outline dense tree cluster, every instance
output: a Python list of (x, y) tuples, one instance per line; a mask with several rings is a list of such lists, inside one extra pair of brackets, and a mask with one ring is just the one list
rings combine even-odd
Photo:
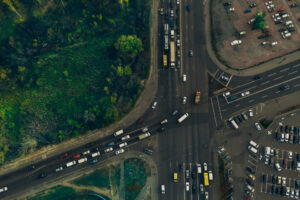
[(146, 78), (148, 73), (149, 53), (144, 50), (149, 49), (149, 25), (149, 9), (147, 5), (147, 0), (132, 0), (128, 1), (110, 0), (5, 0), (0, 3), (0, 90), (1, 95), (0, 104), (0, 163), (23, 154), (29, 153), (43, 145), (56, 143), (70, 137), (79, 135), (87, 130), (103, 127), (119, 119), (131, 109), (140, 94), (142, 87), (141, 80)]

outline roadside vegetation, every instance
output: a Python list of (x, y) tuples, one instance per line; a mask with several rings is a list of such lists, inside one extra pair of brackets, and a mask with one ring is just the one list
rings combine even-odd
[(143, 80), (148, 76), (149, 62), (149, 9), (147, 0), (132, 0), (128, 1), (108, 0), (101, 1), (95, 0), (84, 1), (61, 0), (5, 0), (0, 5), (0, 73), (0, 164), (17, 157), (21, 155), (25, 155), (45, 145), (58, 143), (71, 137), (75, 137), (89, 130), (104, 127), (121, 118), (133, 107), (143, 88)]

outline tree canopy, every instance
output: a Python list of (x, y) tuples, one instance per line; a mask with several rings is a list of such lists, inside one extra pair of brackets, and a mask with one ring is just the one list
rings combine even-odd
[(258, 12), (254, 17), (253, 28), (254, 29), (261, 30), (265, 30), (267, 26), (265, 17), (266, 15), (266, 13), (265, 12), (261, 13)]

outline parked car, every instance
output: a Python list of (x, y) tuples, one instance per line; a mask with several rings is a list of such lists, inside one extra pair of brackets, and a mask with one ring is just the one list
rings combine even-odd
[(261, 127), (257, 121), (255, 124), (256, 129), (259, 131), (261, 130)]

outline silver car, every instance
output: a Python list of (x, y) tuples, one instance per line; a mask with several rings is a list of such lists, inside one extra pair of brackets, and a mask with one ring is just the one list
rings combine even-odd
[(187, 97), (184, 96), (182, 100), (182, 104), (185, 105), (187, 101)]

